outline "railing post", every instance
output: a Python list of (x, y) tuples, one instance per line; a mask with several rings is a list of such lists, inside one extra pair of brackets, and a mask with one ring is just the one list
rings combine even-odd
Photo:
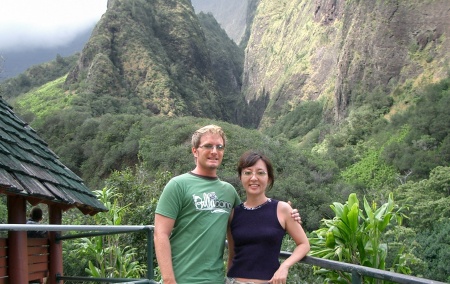
[(149, 227), (147, 230), (147, 279), (152, 280), (153, 280), (154, 275), (153, 266), (153, 241), (153, 229)]
[[(65, 281), (57, 280), (57, 276), (63, 275), (63, 255), (62, 242), (58, 238), (62, 233), (58, 231), (49, 231), (48, 234), (50, 242), (49, 252), (50, 254), (49, 272), (49, 276), (46, 282), (50, 284), (61, 283)], [(48, 208), (49, 214), (49, 220), (50, 224), (62, 224), (62, 210), (58, 206), (54, 205), (50, 205)]]
[[(9, 231), (8, 234), (8, 258), (7, 258), (9, 270), (9, 283), (28, 283), (28, 264), (27, 241), (27, 233), (24, 231)], [(7, 195), (8, 211), (8, 223), (26, 224), (26, 200), (19, 196)]]
[(352, 284), (361, 284), (362, 282), (362, 277), (357, 271), (353, 270), (352, 273)]

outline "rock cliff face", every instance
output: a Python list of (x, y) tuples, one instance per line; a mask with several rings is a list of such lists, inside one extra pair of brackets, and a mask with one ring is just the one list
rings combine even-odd
[[(343, 0), (318, 0), (314, 1), (288, 0), (273, 1), (261, 0), (257, 9), (245, 55), (243, 82), (243, 89), (246, 99), (251, 104), (257, 102), (261, 128), (268, 125), (306, 100), (324, 100), (326, 111), (330, 120), (337, 122), (346, 116), (348, 109), (355, 97), (360, 94), (376, 91), (391, 95), (396, 88), (402, 88), (409, 84), (418, 84), (432, 81), (445, 77), (449, 69), (450, 43), (450, 0), (408, 1), (397, 0), (379, 1)], [(267, 104), (261, 105), (260, 100), (268, 96)]]

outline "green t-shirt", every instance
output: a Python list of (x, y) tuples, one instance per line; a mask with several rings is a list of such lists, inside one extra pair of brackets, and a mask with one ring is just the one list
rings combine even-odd
[(231, 210), (241, 202), (239, 196), (232, 185), (217, 178), (210, 178), (198, 176), (191, 173), (186, 173), (170, 180), (164, 189), (157, 206), (156, 213), (176, 220), (170, 238), (174, 273), (178, 284), (224, 283), (224, 269), (223, 256), (227, 225), (228, 220)]

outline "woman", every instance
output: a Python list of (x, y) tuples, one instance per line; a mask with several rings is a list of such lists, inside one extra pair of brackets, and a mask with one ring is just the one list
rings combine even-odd
[[(303, 258), (310, 250), (309, 242), (305, 233), (300, 224), (290, 217), (291, 207), (288, 203), (266, 197), (266, 190), (270, 190), (274, 183), (274, 176), (272, 164), (268, 158), (260, 153), (249, 151), (241, 156), (237, 169), (240, 180), (246, 192), (246, 201), (235, 208), (230, 217), (227, 235), (229, 251), (227, 279), (225, 283), (271, 283), (275, 284), (286, 283), (289, 268)], [(286, 232), (290, 235), (297, 245), (291, 256), (280, 265), (279, 260), (279, 255), (283, 238)]]

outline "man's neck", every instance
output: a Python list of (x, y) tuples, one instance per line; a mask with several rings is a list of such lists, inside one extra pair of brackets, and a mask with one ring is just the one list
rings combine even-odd
[(217, 170), (215, 169), (204, 169), (196, 167), (192, 172), (193, 173), (200, 176), (213, 177), (217, 177)]

